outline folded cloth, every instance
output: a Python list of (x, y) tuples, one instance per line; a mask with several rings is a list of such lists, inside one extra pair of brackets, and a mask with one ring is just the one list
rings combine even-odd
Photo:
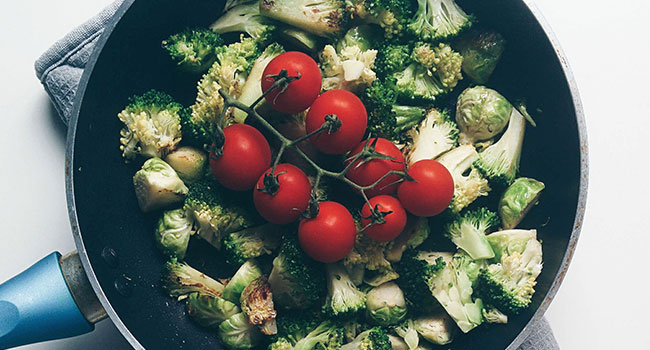
[[(95, 44), (103, 32), (104, 27), (120, 6), (123, 0), (117, 0), (103, 10), (97, 15), (72, 31), (46, 51), (35, 63), (36, 74), (44, 86), (63, 122), (67, 124), (69, 120), (75, 94), (85, 66), (93, 50)], [(543, 317), (538, 323), (532, 326), (529, 335), (517, 350), (558, 350), (559, 348), (549, 324)]]

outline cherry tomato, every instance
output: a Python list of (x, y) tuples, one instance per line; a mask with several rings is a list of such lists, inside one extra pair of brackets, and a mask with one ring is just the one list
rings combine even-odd
[(256, 209), (263, 218), (272, 223), (279, 224), (288, 224), (298, 219), (308, 206), (311, 195), (311, 185), (308, 178), (302, 170), (291, 164), (284, 163), (277, 165), (274, 174), (277, 178), (279, 185), (276, 193), (270, 194), (259, 190), (264, 188), (264, 178), (266, 174), (270, 174), (272, 169), (268, 169), (259, 179), (255, 187), (253, 196)]
[(266, 95), (266, 102), (276, 110), (282, 113), (289, 114), (295, 114), (303, 111), (312, 104), (319, 94), (321, 90), (322, 78), (320, 69), (315, 61), (309, 56), (303, 53), (295, 51), (291, 51), (279, 55), (269, 62), (264, 71), (261, 83), (262, 91), (266, 92), (273, 84), (275, 80), (268, 76), (279, 74), (282, 69), (286, 69), (289, 76), (296, 76), (300, 73), (300, 79), (294, 81), (289, 84), (284, 92), (280, 93), (281, 89), (278, 88)]
[(421, 217), (427, 217), (439, 214), (447, 208), (452, 199), (454, 191), (454, 183), (451, 175), (444, 165), (434, 160), (420, 160), (415, 163), (409, 168), (408, 173), (415, 181), (410, 181), (406, 180), (399, 185), (397, 192), (398, 198), (408, 212)]
[[(370, 206), (366, 202), (361, 211), (361, 226), (365, 228), (364, 233), (375, 240), (381, 242), (386, 242), (394, 239), (402, 232), (406, 225), (407, 217), (405, 210), (399, 200), (392, 196), (386, 195), (380, 195), (369, 199)], [(385, 223), (368, 225), (372, 223), (371, 212), (371, 207), (380, 213), (390, 212), (383, 217)]]
[(330, 133), (326, 130), (317, 135), (313, 136), (310, 140), (321, 152), (328, 154), (342, 154), (347, 152), (357, 145), (362, 139), (365, 133), (367, 125), (367, 113), (364, 105), (356, 95), (346, 90), (338, 89), (328, 91), (318, 96), (311, 106), (306, 118), (306, 130), (308, 134), (320, 128), (325, 121), (325, 115), (335, 115), (341, 123), (340, 127), (334, 132)]
[[(403, 155), (397, 147), (389, 140), (382, 138), (372, 139), (361, 142), (357, 147), (350, 152), (350, 157), (360, 153), (366, 144), (372, 145), (376, 139), (375, 151), (394, 158), (390, 160), (386, 159), (373, 159), (357, 167), (359, 160), (353, 165), (346, 174), (346, 177), (355, 183), (361, 186), (368, 186), (374, 183), (391, 170), (401, 171), (405, 171), (405, 164)], [(396, 183), (401, 177), (397, 174), (388, 176), (374, 187), (364, 192), (369, 197), (374, 197), (383, 194), (391, 194), (395, 193), (398, 184)]]
[(301, 246), (306, 253), (315, 260), (326, 263), (334, 262), (344, 258), (348, 255), (354, 246), (356, 234), (356, 226), (353, 218), (349, 211), (342, 205), (336, 202), (329, 201), (319, 202), (319, 212), (317, 216), (313, 218), (301, 220), (298, 231), (298, 235)]
[(222, 155), (214, 159), (214, 153), (210, 160), (210, 167), (213, 174), (218, 181), (225, 187), (233, 190), (240, 191), (251, 190), (263, 172), (270, 166), (271, 160), (271, 154), (270, 147), (266, 139), (258, 130), (251, 126), (244, 124), (235, 124), (227, 127), (223, 130), (225, 138)]

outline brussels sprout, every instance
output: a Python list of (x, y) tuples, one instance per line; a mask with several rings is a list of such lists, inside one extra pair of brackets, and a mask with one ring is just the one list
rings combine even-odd
[(470, 31), (461, 37), (455, 46), (464, 58), (462, 68), (463, 72), (475, 82), (479, 84), (484, 84), (488, 81), (494, 70), (505, 48), (505, 40), (502, 35), (494, 31), (489, 30), (487, 31)]
[(403, 292), (395, 282), (387, 282), (369, 291), (367, 295), (367, 317), (373, 322), (382, 326), (394, 325), (400, 323), (406, 316), (407, 310), (406, 303)]
[(183, 209), (177, 209), (164, 212), (162, 217), (158, 221), (154, 234), (156, 244), (163, 253), (170, 256), (174, 256), (181, 260), (184, 258), (192, 231), (193, 221), (186, 213)]
[(445, 313), (443, 312), (435, 315), (420, 317), (414, 320), (416, 330), (423, 338), (435, 344), (444, 345), (451, 343), (454, 337), (457, 328), (453, 320)]
[(489, 139), (500, 133), (507, 125), (514, 108), (512, 104), (504, 97), (496, 91), (483, 86), (476, 86), (463, 91), (458, 98), (456, 114), (456, 120), (461, 131), (460, 138), (460, 143), (472, 143)]
[(248, 285), (243, 291), (240, 298), (242, 311), (248, 316), (249, 324), (259, 325), (262, 332), (267, 335), (272, 335), (277, 333), (276, 317), (277, 313), (275, 309), (269, 284), (266, 276), (260, 276)]
[(240, 267), (224, 288), (222, 295), (223, 298), (234, 303), (240, 303), (240, 297), (243, 291), (249, 284), (262, 275), (262, 272), (255, 260), (249, 260)]
[(261, 334), (259, 330), (256, 326), (249, 324), (248, 319), (245, 313), (241, 312), (232, 316), (228, 319), (219, 325), (218, 333), (223, 344), (228, 348), (233, 350), (246, 349), (250, 349), (258, 345), (261, 339)]
[(205, 167), (207, 163), (207, 156), (205, 152), (196, 148), (188, 146), (184, 146), (178, 148), (166, 156), (165, 160), (177, 173), (182, 180), (189, 184), (199, 180), (205, 175)]
[(189, 295), (186, 303), (188, 315), (189, 315), (191, 319), (201, 326), (214, 329), (217, 329), (221, 323), (236, 314), (241, 312), (240, 308), (235, 304), (220, 297), (209, 294), (195, 292)]
[(518, 178), (506, 190), (500, 200), (498, 210), (502, 223), (504, 229), (511, 229), (517, 226), (533, 206), (536, 204), (541, 192), (545, 187), (544, 183), (530, 178)]
[(383, 36), (381, 29), (381, 27), (374, 25), (360, 25), (349, 29), (343, 37), (337, 41), (336, 46), (337, 52), (342, 52), (345, 48), (353, 46), (358, 46), (360, 50), (364, 51), (376, 48), (378, 42)]
[(147, 160), (139, 171), (133, 176), (133, 182), (138, 203), (143, 212), (148, 212), (182, 202), (187, 194), (188, 189), (173, 168), (159, 158), (155, 157)]

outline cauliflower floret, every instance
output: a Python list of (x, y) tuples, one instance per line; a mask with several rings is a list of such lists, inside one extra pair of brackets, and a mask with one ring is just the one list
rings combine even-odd
[(362, 50), (357, 46), (349, 46), (345, 48), (338, 54), (332, 45), (326, 45), (321, 54), (321, 67), (324, 75), (322, 87), (324, 91), (335, 89), (345, 89), (351, 91), (358, 91), (371, 85), (376, 78), (376, 74), (373, 70), (377, 52), (377, 50)]

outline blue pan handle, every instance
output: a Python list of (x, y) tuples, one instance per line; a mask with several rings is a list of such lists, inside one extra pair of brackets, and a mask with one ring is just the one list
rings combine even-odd
[(104, 317), (94, 317), (90, 322), (88, 317), (89, 313), (80, 311), (86, 309), (85, 305), (78, 306), (78, 302), (88, 303), (79, 297), (78, 283), (85, 284), (81, 289), (85, 295), (89, 291), (96, 300), (94, 295), (81, 266), (77, 253), (69, 254), (62, 258), (60, 253), (54, 252), (36, 263), (25, 271), (0, 285), (0, 349), (6, 349), (30, 343), (75, 336), (89, 332), (94, 329), (94, 322)]

